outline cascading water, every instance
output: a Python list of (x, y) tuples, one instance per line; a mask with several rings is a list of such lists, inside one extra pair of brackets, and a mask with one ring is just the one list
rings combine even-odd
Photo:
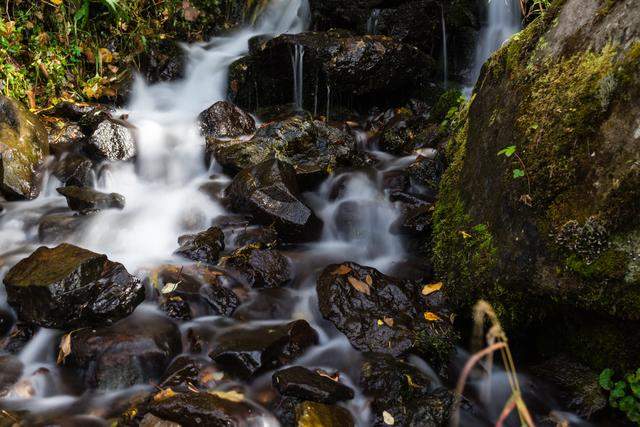
[(370, 16), (367, 21), (367, 27), (366, 29), (368, 34), (375, 35), (377, 34), (377, 28), (381, 11), (381, 9), (375, 8), (371, 10), (371, 12)]
[(518, 0), (488, 0), (487, 22), (481, 31), (479, 42), (476, 51), (472, 81), (475, 82), (479, 75), (482, 65), (491, 55), (496, 50), (507, 40), (514, 34), (521, 29), (521, 15)]
[(441, 9), (441, 17), (442, 39), (442, 51), (443, 73), (443, 85), (446, 90), (448, 83), (448, 62), (447, 39), (446, 24), (445, 20), (444, 7), (441, 3), (440, 7)]
[(293, 51), (292, 56), (293, 77), (294, 85), (294, 108), (298, 111), (303, 110), (303, 104), (304, 72), (304, 45), (296, 44)]

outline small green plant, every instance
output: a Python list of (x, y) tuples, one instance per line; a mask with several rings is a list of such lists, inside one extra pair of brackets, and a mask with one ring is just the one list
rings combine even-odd
[(522, 169), (516, 167), (513, 171), (513, 178), (515, 179), (520, 178), (525, 176), (525, 167), (524, 163), (521, 158), (516, 151), (517, 147), (514, 145), (505, 148), (497, 152), (498, 156), (502, 155), (508, 158), (514, 155), (521, 165)]
[(636, 424), (640, 424), (640, 367), (634, 373), (628, 374), (622, 379), (616, 381), (614, 378), (615, 372), (611, 369), (607, 369), (603, 370), (599, 377), (599, 383), (601, 387), (609, 392), (609, 402), (612, 408), (616, 408), (624, 412), (629, 420)]

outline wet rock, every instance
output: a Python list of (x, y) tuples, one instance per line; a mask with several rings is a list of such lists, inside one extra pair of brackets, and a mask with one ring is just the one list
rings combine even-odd
[(436, 364), (445, 362), (453, 348), (456, 336), (449, 319), (445, 316), (445, 312), (435, 313), (441, 308), (424, 302), (420, 297), (421, 287), (409, 282), (386, 276), (375, 269), (348, 262), (327, 266), (317, 281), (317, 291), (320, 310), (324, 318), (331, 321), (340, 331), (344, 333), (355, 348), (362, 351), (373, 351), (398, 356), (409, 351), (420, 353)]
[(90, 113), (95, 113), (98, 111), (108, 111), (108, 107), (100, 104), (92, 103), (86, 103), (70, 101), (63, 101), (56, 104), (53, 109), (44, 111), (43, 114), (46, 114), (52, 117), (68, 120), (73, 122), (77, 122)]
[(85, 223), (86, 217), (75, 215), (72, 213), (56, 213), (54, 212), (43, 216), (38, 224), (38, 238), (41, 243), (50, 243), (60, 241), (68, 240), (70, 236), (79, 231), (84, 223)]
[(323, 33), (306, 32), (294, 35), (282, 35), (259, 45), (253, 50), (248, 58), (243, 58), (230, 66), (230, 99), (239, 106), (251, 109), (259, 102), (261, 107), (290, 103), (293, 98), (293, 74), (291, 70), (291, 53), (297, 45), (304, 48), (304, 70), (303, 107), (310, 111), (326, 107), (329, 96), (331, 108), (335, 109), (340, 102), (346, 106), (352, 105), (365, 109), (372, 105), (399, 103), (419, 91), (434, 73), (435, 67), (433, 59), (412, 46), (400, 43), (392, 38), (381, 36), (357, 36), (344, 32), (331, 31)]
[(49, 126), (49, 135), (48, 139), (50, 152), (57, 158), (60, 158), (67, 153), (77, 152), (83, 147), (83, 143), (86, 137), (80, 126), (74, 123), (66, 122), (59, 122), (52, 126)]
[(209, 356), (226, 371), (241, 378), (248, 378), (259, 372), (275, 368), (291, 362), (301, 355), (309, 347), (318, 343), (318, 336), (314, 329), (304, 320), (298, 320), (288, 323), (270, 326), (248, 327), (249, 326), (233, 328), (215, 337)]
[(175, 422), (184, 427), (198, 427), (203, 426), (222, 427), (240, 425), (246, 423), (259, 414), (248, 404), (242, 401), (229, 400), (211, 393), (203, 392), (201, 393), (178, 393), (166, 398), (159, 398), (150, 405), (150, 412), (163, 420)]
[(233, 236), (233, 245), (236, 247), (243, 247), (249, 245), (263, 245), (271, 247), (276, 246), (278, 241), (277, 231), (273, 227), (257, 226), (251, 226), (232, 232)]
[(16, 264), (7, 274), (4, 279), (8, 303), (16, 310), (19, 319), (45, 327), (63, 329), (82, 326), (107, 324), (129, 315), (144, 298), (144, 290), (138, 279), (128, 273), (122, 264), (110, 261), (105, 255), (99, 254), (68, 244), (62, 244), (52, 249), (40, 247), (28, 257)]
[(141, 56), (139, 70), (147, 82), (152, 83), (177, 80), (184, 77), (186, 61), (186, 56), (184, 51), (179, 44), (171, 40), (163, 40), (156, 43), (152, 43)]
[(449, 419), (449, 414), (453, 401), (453, 394), (447, 390), (436, 386), (431, 379), (420, 370), (387, 354), (368, 353), (361, 367), (360, 384), (365, 395), (373, 399), (372, 407), (374, 419), (372, 425), (379, 426), (387, 425), (384, 420), (383, 412), (390, 414), (394, 420), (394, 425), (435, 427), (445, 425)]
[(199, 114), (198, 119), (201, 131), (204, 137), (225, 138), (237, 137), (254, 133), (256, 129), (254, 118), (231, 103), (224, 101), (219, 101)]
[(243, 303), (233, 315), (234, 319), (242, 321), (254, 321), (291, 318), (292, 314), (292, 310), (299, 301), (299, 296), (290, 288), (282, 287), (280, 288), (263, 288), (258, 292), (252, 294), (250, 298), (243, 302)]
[(409, 184), (409, 178), (404, 170), (393, 170), (383, 173), (382, 178), (382, 189), (390, 191), (402, 191), (406, 190)]
[(224, 240), (224, 235), (221, 229), (217, 227), (212, 227), (207, 230), (194, 235), (186, 235), (179, 237), (178, 242), (180, 246), (175, 253), (190, 259), (207, 263), (214, 264), (218, 261), (220, 254), (225, 249)]
[(58, 193), (64, 196), (67, 200), (69, 208), (82, 214), (89, 214), (100, 210), (109, 209), (124, 209), (125, 205), (125, 197), (117, 193), (103, 193), (86, 187), (69, 186), (56, 189)]
[(21, 377), (23, 370), (23, 365), (17, 357), (10, 355), (0, 355), (0, 397), (6, 396), (10, 389)]
[(9, 199), (34, 199), (39, 195), (41, 188), (41, 176), (44, 163), (49, 153), (47, 133), (42, 123), (37, 117), (16, 101), (0, 95), (0, 194)]
[(71, 333), (71, 351), (64, 359), (63, 364), (77, 372), (85, 388), (114, 389), (126, 387), (141, 383), (158, 382), (172, 358), (181, 351), (181, 338), (179, 330), (175, 324), (165, 317), (151, 312), (137, 312), (125, 319), (110, 326), (95, 329), (85, 328)]
[(108, 106), (100, 104), (89, 104), (79, 110), (80, 111), (85, 111), (76, 119), (71, 119), (77, 122), (84, 134), (88, 136), (91, 136), (102, 122), (112, 119), (114, 111)]
[(296, 406), (296, 418), (298, 427), (313, 427), (317, 426), (330, 427), (353, 427), (355, 424), (352, 416), (349, 411), (344, 408), (337, 406), (332, 406), (314, 402), (305, 401)]
[(215, 156), (218, 163), (231, 172), (236, 172), (242, 169), (253, 166), (275, 157), (293, 165), (299, 184), (306, 188), (311, 187), (316, 184), (324, 177), (341, 165), (350, 164), (355, 152), (355, 141), (350, 135), (319, 121), (314, 121), (308, 117), (294, 116), (278, 121), (268, 123), (259, 128), (251, 139), (235, 139), (222, 141), (215, 138), (207, 138), (207, 151)]
[(22, 322), (18, 322), (13, 325), (9, 334), (0, 341), (0, 348), (5, 352), (12, 354), (18, 354), (27, 344), (30, 341), (37, 331), (37, 327), (35, 325)]
[(390, 231), (395, 234), (400, 234), (423, 238), (423, 240), (428, 241), (431, 235), (431, 229), (434, 206), (429, 204), (425, 204), (418, 206), (409, 208), (404, 212), (400, 216), (391, 226)]
[(442, 156), (438, 153), (435, 158), (431, 158), (420, 156), (406, 169), (410, 179), (411, 185), (416, 187), (420, 192), (434, 197), (437, 193), (440, 184), (440, 180), (445, 168), (443, 163)]
[(290, 164), (275, 159), (271, 159), (252, 167), (244, 170), (235, 177), (230, 185), (225, 191), (225, 198), (231, 208), (239, 212), (251, 214), (257, 222), (266, 225), (273, 224), (279, 236), (288, 241), (296, 242), (314, 240), (319, 236), (322, 226), (321, 220), (317, 218), (311, 209), (301, 201), (301, 197), (295, 177), (295, 172)]
[(284, 396), (295, 397), (304, 400), (328, 404), (332, 404), (340, 401), (353, 399), (354, 393), (352, 389), (344, 385), (339, 382), (301, 366), (295, 366), (275, 372), (272, 378), (273, 384), (280, 394)]
[(175, 358), (167, 368), (160, 385), (162, 389), (170, 388), (174, 391), (187, 391), (195, 387), (201, 390), (211, 389), (221, 385), (226, 381), (226, 375), (218, 370), (212, 360), (205, 356), (199, 356), (183, 354)]
[(253, 288), (273, 288), (287, 285), (293, 278), (292, 270), (290, 261), (277, 250), (265, 248), (258, 244), (242, 247), (223, 259), (221, 267), (231, 275), (242, 283)]
[(84, 156), (79, 154), (68, 154), (57, 161), (54, 167), (53, 175), (61, 181), (64, 186), (92, 187), (94, 182), (93, 163), (91, 160)]
[(109, 118), (100, 122), (88, 140), (86, 148), (88, 154), (97, 160), (124, 161), (131, 159), (136, 155), (136, 144), (134, 136), (134, 127), (125, 121)]

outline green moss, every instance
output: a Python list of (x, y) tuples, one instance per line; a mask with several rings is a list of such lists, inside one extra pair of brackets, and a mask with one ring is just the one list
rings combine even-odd
[(615, 250), (607, 250), (593, 262), (587, 262), (576, 255), (569, 256), (566, 261), (566, 265), (568, 269), (576, 273), (581, 277), (588, 280), (624, 279), (628, 260), (626, 252)]

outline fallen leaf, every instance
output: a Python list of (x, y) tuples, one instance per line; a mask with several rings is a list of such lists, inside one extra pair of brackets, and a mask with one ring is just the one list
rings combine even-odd
[(420, 388), (420, 386), (416, 385), (413, 381), (410, 375), (406, 374), (405, 375), (407, 379), (408, 385), (415, 388)]
[(57, 359), (57, 364), (63, 363), (66, 358), (71, 352), (71, 332), (64, 335), (61, 340), (60, 344), (60, 348)]
[(468, 238), (472, 237), (470, 234), (464, 231), (460, 231), (461, 234), (464, 239), (468, 239)]
[(394, 322), (393, 318), (388, 317), (384, 317), (384, 319), (383, 320), (386, 325), (393, 328)]
[(167, 388), (158, 393), (153, 396), (153, 400), (157, 402), (160, 401), (164, 400), (171, 397), (175, 396), (175, 392), (170, 388)]
[(367, 295), (370, 295), (370, 289), (369, 285), (351, 276), (348, 277), (348, 282), (358, 291)]
[(176, 283), (166, 283), (162, 289), (161, 292), (162, 294), (166, 294), (174, 292), (177, 289), (180, 282)]
[(99, 52), (100, 59), (103, 64), (107, 64), (112, 63), (114, 58), (113, 54), (109, 49), (105, 48), (101, 48), (100, 47)]
[(370, 286), (373, 284), (373, 280), (371, 276), (369, 275), (368, 274), (365, 278), (365, 282)]
[(326, 371), (322, 369), (316, 369), (316, 373), (320, 375), (321, 376), (328, 378), (336, 382), (338, 382), (340, 378), (340, 373), (336, 371), (332, 374), (331, 374)]
[(211, 372), (205, 372), (201, 377), (199, 380), (203, 383), (216, 382), (221, 380), (225, 377), (223, 372), (213, 371), (209, 371)]
[(244, 395), (234, 390), (230, 390), (232, 391), (210, 391), (209, 393), (216, 396), (229, 401), (237, 403), (242, 402), (244, 399)]
[(432, 322), (436, 321), (440, 321), (441, 319), (438, 315), (432, 312), (425, 312), (424, 314), (424, 318), (428, 321)]
[(426, 296), (430, 294), (438, 291), (442, 288), (443, 284), (442, 282), (438, 282), (436, 283), (428, 284), (423, 287), (422, 291), (422, 295)]
[(345, 275), (351, 272), (352, 270), (349, 266), (345, 265), (341, 265), (332, 273), (335, 275)]
[(382, 326), (384, 324), (382, 320), (378, 319), (377, 321), (377, 325), (380, 326)]
[(382, 414), (384, 423), (387, 425), (394, 425), (395, 423), (394, 417), (388, 412), (387, 411), (383, 411)]

